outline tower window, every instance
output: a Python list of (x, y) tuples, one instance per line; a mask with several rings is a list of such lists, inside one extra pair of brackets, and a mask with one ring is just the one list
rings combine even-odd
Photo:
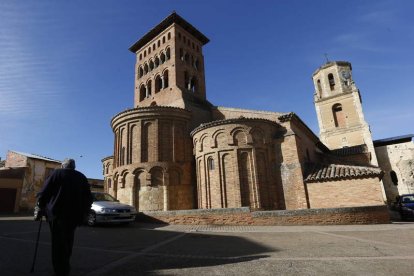
[(153, 45), (153, 50), (157, 49), (156, 48), (155, 42)]
[(170, 48), (167, 48), (166, 53), (166, 60), (169, 60), (170, 58)]
[(181, 40), (181, 33), (178, 33), (178, 39)]
[(340, 104), (335, 104), (334, 106), (333, 104), (332, 111), (334, 119), (335, 127), (344, 127), (345, 125), (345, 121), (344, 114), (342, 109), (342, 105)]
[(167, 35), (167, 39), (170, 40), (171, 39), (171, 35), (170, 31)]
[(144, 75), (148, 73), (149, 71), (148, 64), (145, 63), (144, 68)]
[(160, 62), (159, 58), (157, 57), (155, 57), (155, 61), (154, 62), (155, 68), (157, 68), (159, 66)]
[(158, 40), (157, 45), (159, 48), (160, 46), (160, 40)]
[(162, 39), (162, 43), (165, 43), (166, 39), (165, 40), (165, 35)]
[(151, 60), (149, 64), (149, 68), (151, 72), (154, 68), (154, 62)]
[(144, 74), (143, 75), (144, 71), (143, 73), (143, 68), (140, 66), (138, 69), (138, 78), (141, 78)]
[(167, 88), (169, 85), (169, 78), (168, 74), (169, 74), (168, 70), (165, 70), (163, 74), (163, 79), (164, 83), (163, 88)]
[(191, 80), (190, 87), (190, 89), (194, 94), (197, 90), (197, 81), (196, 77), (192, 77)]
[(183, 60), (184, 59), (184, 55), (183, 50), (181, 47), (179, 50), (180, 59)]
[(157, 93), (161, 90), (162, 86), (162, 80), (160, 76), (158, 75), (155, 79), (155, 93)]
[(391, 172), (390, 170), (390, 176), (392, 181), (395, 186), (399, 185), (398, 184), (398, 178), (396, 173), (394, 173), (396, 172), (392, 170)]
[(146, 89), (144, 85), (141, 85), (140, 88), (139, 97), (139, 101), (143, 101), (145, 99), (146, 93)]
[(320, 79), (317, 80), (317, 85), (319, 99), (321, 97), (322, 89), (321, 83)]
[(148, 52), (150, 55), (151, 51), (151, 47), (148, 48)]
[(146, 49), (144, 52), (144, 56), (145, 58), (147, 54), (146, 53)]
[(161, 64), (163, 64), (166, 60), (165, 54), (163, 53), (161, 53), (160, 60), (161, 60)]
[(328, 79), (331, 92), (333, 89), (334, 91), (335, 85), (335, 81), (332, 73), (330, 74), (328, 74)]
[(139, 61), (142, 60), (142, 54), (140, 54), (139, 57)]

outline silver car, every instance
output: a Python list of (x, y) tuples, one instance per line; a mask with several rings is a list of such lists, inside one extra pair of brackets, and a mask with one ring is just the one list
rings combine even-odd
[(90, 227), (98, 223), (126, 223), (133, 222), (137, 213), (136, 209), (133, 206), (121, 203), (116, 199), (110, 195), (106, 193), (100, 192), (92, 192), (93, 199), (93, 203), (89, 214), (87, 219), (87, 223)]

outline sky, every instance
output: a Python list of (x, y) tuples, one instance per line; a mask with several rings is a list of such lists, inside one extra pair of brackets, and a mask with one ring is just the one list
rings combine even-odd
[(207, 97), (213, 105), (279, 112), (295, 112), (319, 136), (319, 129), (313, 101), (314, 87), (311, 74), (328, 60), (352, 62), (354, 80), (361, 93), (365, 118), (370, 126), (374, 140), (414, 133), (413, 123), (414, 81), (414, 1), (406, 0), (324, 1), (320, 0), (260, 1), (195, 0), (191, 1), (131, 0), (20, 1), (4, 0), (0, 2), (0, 158), (5, 159), (8, 150), (37, 154), (59, 160), (69, 157), (76, 159), (78, 169), (88, 177), (103, 179), (101, 158), (112, 155), (114, 138), (110, 123), (111, 118), (118, 113), (133, 107), (135, 55), (127, 49), (174, 10), (211, 40), (203, 47)]

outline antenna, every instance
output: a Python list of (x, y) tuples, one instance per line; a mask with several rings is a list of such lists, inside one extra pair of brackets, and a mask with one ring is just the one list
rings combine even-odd
[(326, 63), (329, 63), (330, 62), (328, 58), (328, 54), (326, 53), (324, 53), (324, 55), (326, 59)]

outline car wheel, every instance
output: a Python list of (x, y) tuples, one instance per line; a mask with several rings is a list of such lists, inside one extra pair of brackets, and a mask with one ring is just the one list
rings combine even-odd
[(96, 225), (96, 214), (93, 212), (91, 212), (88, 214), (87, 221), (88, 226), (92, 226)]

